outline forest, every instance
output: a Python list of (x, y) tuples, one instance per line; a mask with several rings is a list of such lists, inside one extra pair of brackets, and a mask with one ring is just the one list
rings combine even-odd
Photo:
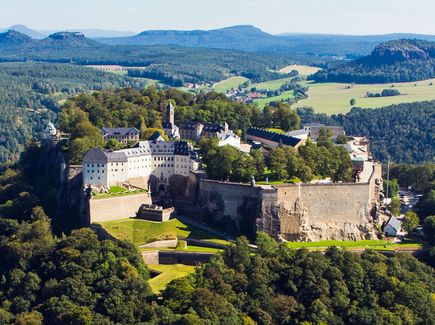
[(98, 64), (103, 65), (115, 64), (124, 66), (143, 67), (142, 71), (132, 70), (128, 73), (132, 76), (136, 76), (159, 79), (173, 86), (182, 85), (186, 82), (198, 83), (205, 82), (217, 82), (234, 75), (239, 76), (245, 76), (259, 82), (272, 79), (283, 78), (283, 75), (270, 71), (277, 70), (294, 62), (291, 58), (282, 55), (270, 54), (259, 54), (248, 52), (200, 48), (189, 48), (178, 46), (114, 46), (102, 44), (73, 33), (62, 33), (54, 34), (43, 40), (22, 39), (22, 35), (17, 32), (7, 32), (12, 34), (7, 42), (1, 43), (1, 33), (0, 37), (0, 61), (23, 61), (30, 60), (35, 61), (68, 63), (80, 65)]
[(434, 147), (433, 130), (435, 119), (435, 101), (428, 101), (426, 102), (407, 103), (375, 109), (363, 109), (354, 107), (346, 114), (341, 114), (329, 116), (325, 114), (317, 114), (310, 108), (298, 108), (297, 111), (301, 118), (302, 123), (318, 122), (328, 125), (342, 125), (347, 135), (367, 136), (370, 140), (372, 153), (375, 159), (385, 162), (389, 159), (397, 163), (419, 163), (432, 161), (435, 153)]
[(140, 88), (146, 84), (142, 81), (97, 71), (73, 65), (48, 63), (22, 62), (20, 63), (0, 63), (0, 162), (13, 161), (17, 160), (25, 145), (31, 138), (38, 138), (41, 130), (49, 120), (56, 121), (61, 101), (71, 96), (96, 90), (112, 89), (122, 87), (135, 87)]
[(366, 83), (371, 84), (379, 83), (408, 82), (435, 78), (435, 42), (419, 40), (402, 39), (379, 44), (374, 50), (371, 55), (355, 60), (349, 63), (339, 64), (335, 63), (311, 76), (310, 79), (320, 82)]

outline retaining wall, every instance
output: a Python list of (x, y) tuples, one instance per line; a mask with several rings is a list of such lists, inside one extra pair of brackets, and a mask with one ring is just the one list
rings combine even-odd
[(117, 220), (135, 217), (139, 209), (142, 204), (151, 204), (151, 198), (148, 193), (141, 193), (139, 194), (101, 199), (93, 199), (89, 200), (89, 209), (90, 223), (97, 222), (101, 222)]

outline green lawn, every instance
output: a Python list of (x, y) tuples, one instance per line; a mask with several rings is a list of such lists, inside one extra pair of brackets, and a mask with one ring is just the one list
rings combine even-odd
[(292, 71), (293, 70), (297, 70), (301, 76), (307, 76), (315, 73), (320, 70), (320, 68), (303, 65), (290, 65), (279, 70), (280, 73), (288, 73)]
[(249, 86), (249, 89), (253, 88), (251, 87), (256, 87), (259, 91), (259, 89), (278, 90), (284, 84), (290, 81), (293, 78), (283, 78), (281, 79), (273, 80), (260, 83), (253, 84)]
[(213, 88), (216, 92), (221, 93), (226, 93), (228, 89), (229, 90), (233, 88), (236, 88), (250, 79), (243, 77), (232, 77), (215, 84)]
[(122, 196), (134, 195), (141, 194), (147, 192), (144, 190), (139, 190), (129, 191), (125, 189), (120, 187), (113, 190), (112, 191), (113, 186), (109, 191), (109, 193), (93, 194), (93, 199), (101, 199), (117, 197)]
[(228, 242), (213, 235), (209, 234), (202, 230), (191, 226), (186, 225), (177, 219), (174, 219), (167, 222), (155, 222), (138, 219), (124, 219), (122, 220), (110, 221), (100, 223), (102, 227), (114, 237), (121, 240), (128, 240), (132, 242), (137, 246), (145, 244), (156, 239), (175, 238), (183, 239), (188, 238), (196, 239), (213, 242), (213, 243), (228, 244)]
[(260, 108), (264, 108), (266, 106), (271, 102), (279, 102), (283, 100), (289, 99), (293, 99), (294, 98), (294, 94), (293, 90), (289, 90), (289, 91), (282, 92), (281, 95), (272, 97), (264, 98), (262, 98), (254, 100), (254, 104), (255, 102)]
[[(293, 107), (312, 106), (317, 113), (335, 114), (338, 113), (346, 113), (351, 109), (350, 102), (352, 98), (356, 100), (356, 106), (366, 108), (377, 108), (387, 106), (393, 104), (405, 103), (429, 100), (435, 99), (435, 79), (406, 83), (374, 84), (356, 84), (347, 89), (351, 84), (339, 83), (309, 83), (308, 98), (300, 101)], [(398, 89), (402, 94), (398, 96), (370, 98), (365, 98), (367, 92), (380, 93), (384, 89), (390, 88), (394, 84), (394, 89)]]
[(189, 275), (195, 271), (195, 267), (186, 265), (178, 264), (173, 265), (147, 265), (150, 270), (156, 272), (161, 273), (148, 281), (154, 294), (158, 294), (165, 289), (166, 285), (173, 280)]
[(422, 247), (422, 243), (418, 242), (406, 241), (402, 243), (392, 243), (386, 240), (371, 240), (349, 241), (325, 240), (326, 241), (310, 242), (287, 242), (286, 245), (291, 248), (300, 249), (298, 248), (319, 249), (323, 249), (328, 247), (333, 246), (343, 247), (349, 249), (366, 249), (368, 248), (378, 250), (392, 250), (402, 248), (418, 248)]

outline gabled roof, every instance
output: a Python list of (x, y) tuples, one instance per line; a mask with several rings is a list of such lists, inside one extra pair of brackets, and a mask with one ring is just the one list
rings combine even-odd
[(189, 156), (191, 151), (190, 144), (186, 141), (178, 141), (173, 144), (175, 145), (174, 154), (177, 155)]
[(283, 145), (295, 147), (296, 146), (301, 142), (304, 140), (283, 134), (268, 131), (264, 129), (258, 128), (249, 128), (247, 131), (247, 135), (249, 135), (264, 139), (270, 141), (277, 143), (282, 143)]
[(98, 148), (92, 148), (88, 150), (83, 159), (84, 162), (89, 163), (107, 163), (108, 159), (107, 155), (105, 153), (102, 149)]
[(88, 150), (83, 159), (84, 163), (97, 163), (118, 162), (127, 162), (127, 157), (124, 152), (120, 151), (112, 151), (99, 148), (92, 148)]
[(189, 121), (191, 122), (185, 122), (180, 125), (180, 129), (187, 129), (191, 130), (195, 129), (203, 123), (197, 122)]
[(155, 131), (149, 138), (148, 140), (151, 141), (156, 141), (164, 139), (160, 133), (161, 132)]
[(104, 135), (108, 135), (113, 136), (117, 135), (120, 136), (125, 136), (132, 132), (137, 133), (135, 134), (140, 134), (140, 131), (137, 129), (133, 127), (131, 128), (108, 128), (106, 127), (101, 129), (101, 133)]
[(401, 226), (401, 222), (393, 215), (394, 216), (391, 216), (386, 225), (390, 225), (391, 227), (397, 231), (399, 231)]

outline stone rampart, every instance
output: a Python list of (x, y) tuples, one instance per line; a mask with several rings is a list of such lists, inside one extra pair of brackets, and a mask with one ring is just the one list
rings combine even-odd
[(310, 241), (334, 239), (341, 240), (354, 240), (372, 238), (375, 234), (376, 214), (379, 209), (380, 195), (382, 189), (381, 166), (375, 165), (368, 183), (297, 184), (292, 184), (276, 186), (254, 186), (201, 179), (198, 192), (197, 208), (199, 212), (194, 215), (207, 223), (236, 234), (243, 234), (251, 237), (255, 235), (256, 231), (264, 231), (276, 238), (294, 241)]
[(151, 204), (151, 198), (147, 192), (138, 194), (101, 199), (89, 199), (89, 217), (90, 223), (110, 221), (136, 217), (136, 214), (142, 204)]

